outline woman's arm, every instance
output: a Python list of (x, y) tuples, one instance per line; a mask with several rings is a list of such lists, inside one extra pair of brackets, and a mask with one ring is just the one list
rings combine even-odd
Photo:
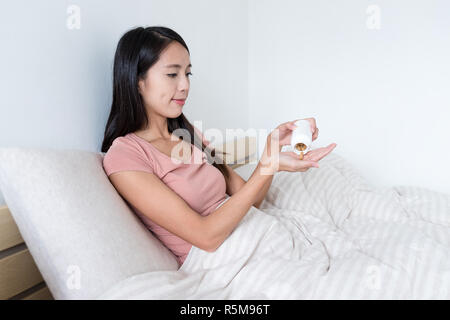
[(259, 209), (259, 208), (265, 197), (271, 185), (273, 179), (273, 175), (271, 175), (267, 180), (265, 183), (258, 196), (259, 197), (257, 201), (254, 204), (255, 207)]
[[(230, 197), (237, 192), (245, 185), (246, 181), (230, 167), (226, 165), (227, 169), (230, 174), (228, 179), (226, 179), (226, 183), (227, 187), (226, 192)], [(257, 209), (264, 199), (270, 186), (273, 179), (273, 175), (271, 175), (269, 179), (265, 182), (257, 196), (257, 200), (253, 204)]]
[(235, 228), (251, 207), (253, 203), (255, 203), (259, 196), (260, 191), (266, 183), (271, 177), (263, 167), (260, 161), (249, 180), (232, 196), (222, 205), (217, 209), (208, 215), (203, 217), (205, 228), (208, 232), (206, 236), (211, 244), (209, 247), (211, 251), (215, 251), (223, 242)]
[[(237, 192), (245, 185), (246, 181), (229, 166), (224, 163), (229, 173), (229, 177), (226, 181), (226, 192), (230, 197)], [(273, 176), (270, 176), (270, 179), (266, 181), (260, 192), (257, 196), (257, 200), (252, 205), (259, 209), (260, 205), (264, 199), (271, 184)], [(199, 129), (193, 126), (194, 130), (202, 139), (203, 143), (208, 147), (210, 143)]]

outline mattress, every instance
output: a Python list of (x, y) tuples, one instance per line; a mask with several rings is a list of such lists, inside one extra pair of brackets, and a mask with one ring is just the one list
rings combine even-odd
[[(320, 161), (320, 168), (312, 169), (302, 173), (279, 172), (275, 175), (270, 188), (259, 209), (252, 206), (230, 235), (215, 252), (206, 252), (194, 246), (180, 269), (176, 271), (160, 271), (138, 274), (121, 281), (102, 294), (98, 299), (385, 299), (450, 299), (450, 195), (414, 186), (373, 187), (349, 162), (336, 154), (331, 154)], [(249, 177), (256, 165), (246, 165), (235, 170), (243, 177)]]

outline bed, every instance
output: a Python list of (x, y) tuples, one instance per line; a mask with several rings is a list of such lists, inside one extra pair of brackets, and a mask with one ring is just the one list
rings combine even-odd
[[(375, 187), (363, 177), (348, 160), (334, 152), (320, 161), (320, 168), (301, 173), (280, 172), (276, 174), (265, 199), (259, 208), (252, 207), (223, 244), (213, 253), (193, 247), (182, 267), (178, 269), (174, 256), (139, 223), (101, 171), (101, 155), (87, 152), (13, 149), (0, 149), (0, 185), (13, 218), (52, 296), (58, 299), (450, 299), (450, 195), (415, 186)], [(245, 179), (253, 173), (255, 153), (245, 148), (243, 159), (251, 163), (233, 165), (234, 169)], [(26, 178), (19, 175), (27, 171)]]

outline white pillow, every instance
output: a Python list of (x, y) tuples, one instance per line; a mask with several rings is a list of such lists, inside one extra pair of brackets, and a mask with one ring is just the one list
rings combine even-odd
[(6, 202), (26, 244), (51, 292), (55, 299), (93, 299), (121, 280), (133, 275), (150, 271), (169, 270), (177, 270), (178, 266), (175, 256), (148, 230), (118, 193), (105, 174), (102, 164), (104, 154), (78, 150), (60, 150), (41, 148), (0, 148), (0, 187)]

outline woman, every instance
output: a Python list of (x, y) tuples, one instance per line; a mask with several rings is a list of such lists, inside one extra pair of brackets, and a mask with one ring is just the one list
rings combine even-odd
[[(295, 153), (281, 151), (281, 147), (288, 144), (295, 120), (282, 124), (268, 136), (263, 155), (248, 181), (244, 180), (207, 147), (209, 143), (198, 129), (194, 128), (182, 113), (182, 109), (189, 92), (191, 67), (189, 50), (183, 39), (173, 30), (163, 27), (138, 27), (124, 34), (118, 44), (114, 59), (112, 108), (106, 126), (102, 152), (106, 152), (103, 163), (104, 169), (113, 185), (150, 230), (174, 253), (181, 266), (193, 245), (209, 252), (216, 250), (238, 224), (252, 205), (259, 207), (269, 189), (274, 173), (278, 171), (305, 171), (311, 167), (318, 167), (317, 162), (332, 150), (335, 145), (310, 151), (301, 162)], [(319, 133), (313, 118), (309, 118), (314, 141)], [(192, 163), (193, 158), (201, 160)], [(181, 149), (182, 155), (177, 151)]]

